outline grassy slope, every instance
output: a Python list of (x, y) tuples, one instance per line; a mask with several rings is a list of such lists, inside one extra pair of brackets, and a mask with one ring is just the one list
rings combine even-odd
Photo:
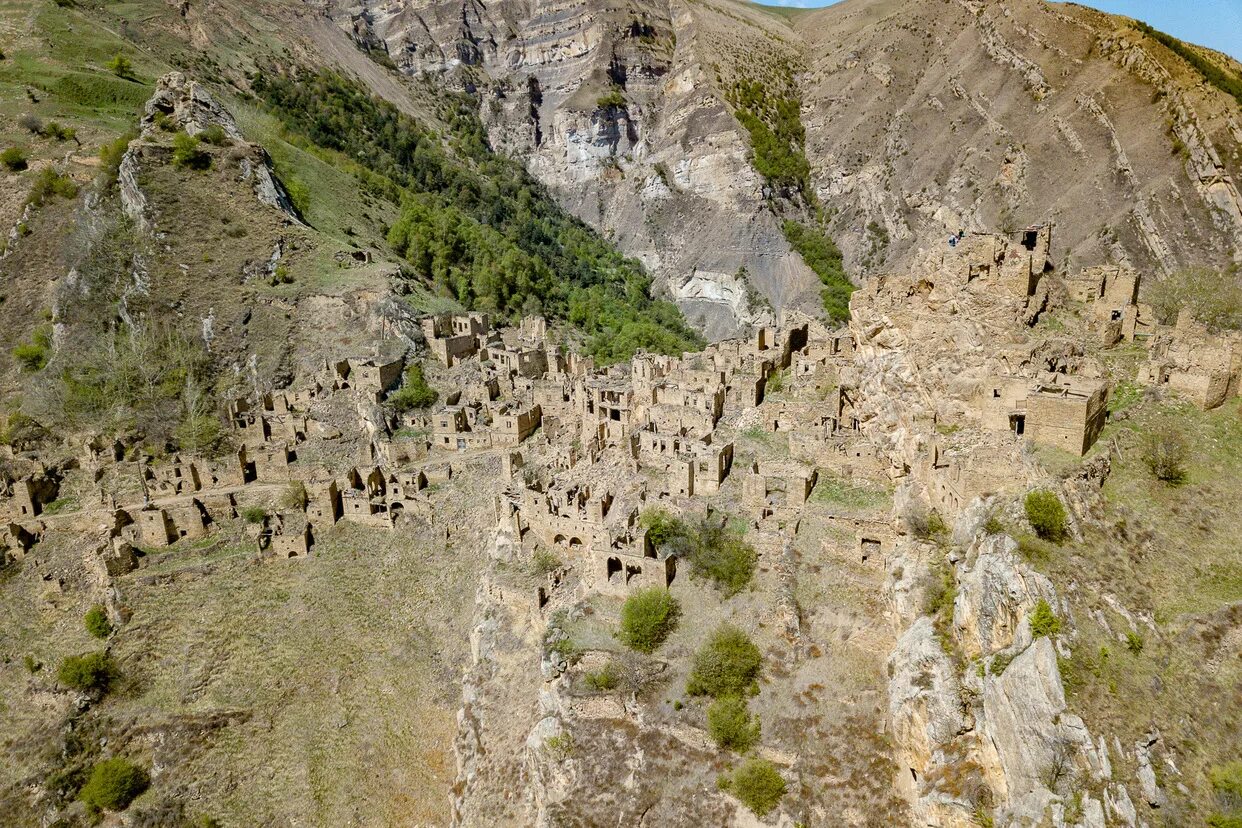
[[(1087, 460), (1114, 450), (1110, 476), (1104, 487), (1100, 512), (1081, 540), (1058, 547), (1031, 545), (1032, 563), (1051, 576), (1071, 603), (1078, 637), (1071, 642), (1072, 656), (1061, 664), (1072, 709), (1081, 714), (1095, 736), (1104, 735), (1111, 748), (1115, 736), (1131, 755), (1135, 743), (1152, 731), (1161, 734), (1160, 750), (1175, 758), (1180, 777), (1155, 760), (1157, 777), (1171, 800), (1161, 811), (1147, 811), (1156, 825), (1193, 824), (1215, 807), (1206, 770), (1234, 758), (1242, 736), (1236, 714), (1242, 701), (1242, 672), (1237, 633), (1242, 611), (1242, 483), (1242, 408), (1236, 398), (1215, 411), (1203, 412), (1176, 398), (1148, 394), (1132, 382), (1144, 356), (1140, 348), (1124, 346), (1100, 353), (1113, 375), (1112, 420)], [(1187, 482), (1174, 487), (1155, 479), (1142, 458), (1144, 441), (1154, 430), (1169, 428), (1182, 432), (1190, 447)], [(1115, 780), (1133, 780), (1137, 768), (1110, 750)], [(1079, 460), (1040, 457), (1066, 474), (1078, 467)], [(1113, 600), (1136, 618), (1134, 629), (1114, 607)]]

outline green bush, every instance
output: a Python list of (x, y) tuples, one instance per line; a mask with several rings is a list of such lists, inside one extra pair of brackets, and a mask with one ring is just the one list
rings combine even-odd
[(691, 672), (687, 685), (687, 694), (694, 696), (709, 696), (716, 698), (731, 696), (741, 697), (756, 691), (762, 664), (762, 656), (758, 648), (741, 629), (724, 623), (712, 635), (708, 641), (695, 655)]
[(1158, 320), (1164, 324), (1174, 324), (1181, 310), (1188, 310), (1193, 318), (1214, 330), (1242, 329), (1242, 273), (1235, 269), (1222, 272), (1206, 268), (1192, 268), (1179, 271), (1153, 282), (1145, 292), (1145, 297), (1152, 306)]
[(261, 506), (253, 506), (242, 509), (241, 516), (247, 522), (253, 524), (259, 524), (263, 523), (267, 516), (267, 509)]
[(684, 523), (664, 510), (659, 508), (646, 511), (640, 516), (640, 526), (646, 530), (648, 539), (657, 550), (663, 547), (676, 537), (686, 535), (688, 531)]
[(719, 786), (733, 795), (756, 815), (761, 818), (770, 812), (779, 802), (786, 792), (786, 784), (784, 780), (771, 762), (757, 758), (749, 758), (729, 776), (722, 776), (718, 781)]
[(74, 129), (65, 127), (57, 122), (51, 121), (41, 130), (41, 134), (45, 137), (59, 141), (63, 141), (76, 140), (76, 132)]
[(26, 154), (23, 150), (17, 147), (10, 147), (0, 153), (0, 164), (2, 164), (9, 170), (15, 172), (21, 171), (27, 169), (28, 165)]
[(78, 192), (78, 187), (68, 174), (59, 172), (52, 167), (44, 167), (36, 178), (34, 185), (26, 200), (28, 204), (40, 205), (53, 196), (57, 196), (67, 199), (75, 198)]
[(180, 132), (174, 136), (172, 161), (175, 166), (199, 171), (209, 169), (212, 162), (210, 154), (202, 149), (200, 139), (185, 132)]
[(101, 651), (66, 657), (62, 662), (57, 673), (58, 681), (70, 688), (82, 692), (104, 694), (119, 675), (116, 666), (109, 654)]
[(399, 412), (428, 408), (438, 400), (438, 392), (427, 383), (423, 366), (418, 362), (414, 362), (405, 369), (403, 386), (389, 396), (389, 400), (395, 410)]
[(88, 632), (96, 638), (105, 639), (110, 635), (113, 629), (103, 606), (98, 604), (91, 607), (84, 617), (84, 624)]
[(665, 589), (658, 587), (637, 590), (625, 602), (622, 608), (618, 638), (627, 646), (640, 652), (649, 653), (658, 648), (676, 628), (680, 613), (680, 606), (676, 599)]
[(52, 326), (44, 324), (35, 329), (30, 342), (20, 344), (13, 348), (11, 353), (22, 371), (30, 373), (40, 371), (46, 366), (50, 356), (53, 336)]
[(627, 102), (624, 92), (619, 86), (613, 85), (608, 92), (597, 99), (597, 108), (602, 110), (625, 107)]
[(198, 136), (202, 142), (216, 146), (223, 146), (231, 143), (230, 139), (221, 125), (217, 124), (211, 124), (201, 131)]
[(115, 757), (101, 761), (95, 765), (88, 780), (79, 792), (78, 797), (90, 809), (98, 810), (124, 811), (130, 803), (148, 788), (150, 781), (147, 772), (142, 768), (120, 757)]
[(1038, 536), (1042, 539), (1056, 543), (1065, 539), (1068, 535), (1068, 521), (1066, 512), (1059, 498), (1054, 492), (1046, 490), (1033, 490), (1026, 495), (1024, 503), (1025, 514)]
[(1136, 655), (1142, 652), (1145, 643), (1143, 637), (1137, 633), (1129, 630), (1126, 634), (1126, 646), (1129, 651)]
[(598, 670), (585, 673), (584, 682), (588, 688), (597, 691), (607, 691), (615, 689), (620, 683), (620, 671), (613, 662), (609, 661)]
[(135, 137), (133, 133), (126, 133), (114, 140), (103, 145), (99, 150), (100, 166), (100, 175), (109, 179), (115, 179), (119, 171), (120, 165), (130, 142)]
[(1040, 598), (1030, 617), (1030, 628), (1034, 638), (1050, 637), (1059, 633), (1061, 629), (1061, 621), (1054, 613), (1046, 600)]
[(746, 700), (735, 696), (730, 696), (714, 700), (707, 712), (708, 731), (718, 746), (744, 754), (759, 741), (761, 733), (759, 718), (750, 714)]
[(1159, 480), (1172, 485), (1184, 483), (1188, 474), (1186, 466), (1189, 454), (1189, 445), (1183, 434), (1170, 424), (1164, 424), (1157, 427), (1144, 437), (1142, 459), (1154, 476)]

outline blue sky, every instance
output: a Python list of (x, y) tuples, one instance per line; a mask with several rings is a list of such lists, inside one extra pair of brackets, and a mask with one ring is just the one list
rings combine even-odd
[[(1109, 12), (1139, 19), (1180, 39), (1215, 48), (1242, 60), (1242, 0), (1079, 0), (1083, 4)], [(802, 7), (820, 7), (833, 4), (839, 0), (762, 0), (771, 5)]]

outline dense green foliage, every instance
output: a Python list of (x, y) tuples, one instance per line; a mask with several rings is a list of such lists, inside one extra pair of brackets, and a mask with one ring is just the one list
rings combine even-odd
[(728, 598), (735, 595), (750, 585), (758, 560), (758, 554), (739, 532), (731, 528), (722, 520), (704, 518), (690, 524), (661, 510), (654, 510), (643, 515), (642, 523), (652, 544), (669, 555), (685, 559), (691, 564), (692, 576), (712, 581)]
[(95, 766), (88, 780), (79, 793), (79, 798), (90, 808), (97, 810), (123, 811), (136, 798), (146, 790), (150, 783), (149, 776), (144, 769), (120, 757), (116, 757), (99, 762)]
[(762, 81), (752, 81), (743, 79), (736, 82), (726, 96), (733, 108), (738, 121), (750, 134), (754, 167), (774, 188), (790, 192), (807, 192), (810, 168), (804, 153), (805, 130), (800, 120), (801, 102), (796, 96), (768, 88)]
[(707, 710), (707, 719), (709, 733), (718, 746), (740, 753), (744, 753), (760, 741), (761, 725), (757, 717), (750, 714), (746, 700), (740, 697), (730, 696), (715, 700)]
[(1057, 495), (1053, 492), (1046, 490), (1035, 490), (1027, 494), (1024, 503), (1026, 517), (1041, 539), (1058, 543), (1066, 537), (1068, 524), (1066, 511)]
[(1048, 602), (1040, 598), (1030, 617), (1030, 628), (1034, 638), (1053, 636), (1059, 633), (1061, 628), (1061, 621), (1054, 613)]
[(429, 407), (435, 403), (438, 398), (438, 392), (427, 383), (422, 363), (415, 362), (406, 367), (404, 381), (400, 389), (391, 394), (388, 399), (396, 411), (401, 412)]
[(719, 781), (720, 786), (735, 796), (758, 817), (763, 817), (774, 808), (786, 792), (786, 784), (784, 780), (771, 762), (757, 758), (749, 758), (729, 776), (722, 776)]
[(105, 639), (112, 633), (112, 626), (102, 605), (95, 605), (84, 615), (84, 626), (91, 635), (100, 639)]
[(632, 649), (646, 653), (652, 652), (662, 644), (676, 627), (680, 614), (680, 605), (665, 588), (653, 587), (636, 591), (628, 598), (622, 608), (618, 638)]
[(1228, 72), (1220, 66), (1203, 56), (1189, 45), (1142, 22), (1136, 21), (1134, 26), (1140, 31), (1156, 40), (1190, 64), (1206, 81), (1237, 100), (1242, 106), (1242, 78)]
[(107, 653), (102, 651), (66, 657), (60, 665), (57, 676), (59, 682), (72, 689), (88, 693), (105, 693), (118, 675), (115, 663)]
[(388, 103), (369, 96), (360, 87), (338, 75), (322, 71), (310, 76), (263, 74), (255, 82), (256, 91), (291, 132), (301, 133), (320, 147), (343, 154), (356, 163), (361, 187), (371, 195), (401, 204), (402, 214), (387, 235), (390, 245), (410, 263), (412, 271), (464, 305), (511, 318), (533, 311), (568, 320), (588, 334), (588, 350), (604, 363), (624, 359), (639, 349), (675, 354), (701, 345), (702, 340), (690, 329), (672, 304), (650, 298), (651, 280), (638, 262), (623, 256), (590, 229), (563, 211), (517, 162), (492, 152), (469, 97), (453, 96), (443, 102), (438, 113), (451, 135), (447, 141)]
[(1213, 788), (1220, 811), (1208, 817), (1207, 824), (1213, 828), (1242, 828), (1242, 760), (1236, 760), (1208, 768), (1208, 776)]
[(832, 239), (816, 228), (787, 219), (783, 224), (784, 235), (793, 249), (801, 255), (805, 263), (817, 274), (824, 286), (821, 296), (825, 310), (832, 321), (845, 322), (850, 318), (849, 303), (850, 297), (855, 288), (845, 273), (843, 255)]
[(106, 68), (116, 76), (125, 79), (134, 80), (134, 74), (132, 64), (125, 56), (118, 54), (111, 60), (107, 64)]
[(756, 682), (760, 673), (762, 657), (758, 648), (741, 629), (724, 623), (712, 635), (708, 641), (695, 655), (692, 670), (687, 685), (687, 693), (692, 696), (705, 695), (717, 698), (733, 696), (742, 697), (757, 690)]

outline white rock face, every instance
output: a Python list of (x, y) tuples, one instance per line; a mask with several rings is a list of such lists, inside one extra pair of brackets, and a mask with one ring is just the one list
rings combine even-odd
[(889, 660), (889, 707), (896, 740), (911, 757), (911, 767), (926, 768), (933, 753), (943, 749), (963, 730), (965, 723), (960, 701), (960, 686), (952, 664), (936, 638), (931, 618), (923, 617), (901, 636)]
[(1049, 579), (1018, 560), (1015, 554), (1018, 544), (1006, 535), (982, 536), (967, 557), (974, 560), (972, 565), (962, 567), (958, 574), (958, 591), (954, 608), (954, 633), (968, 657), (985, 656), (1016, 645), (1020, 648), (1030, 642), (1028, 617), (1040, 599), (1048, 600), (1055, 609), (1057, 596)]

